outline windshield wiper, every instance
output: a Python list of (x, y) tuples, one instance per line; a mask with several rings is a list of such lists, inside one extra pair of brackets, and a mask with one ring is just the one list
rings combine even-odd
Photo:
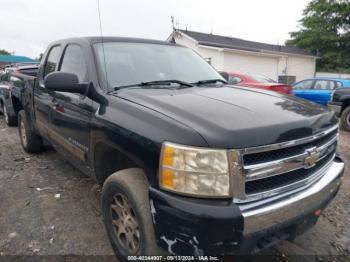
[(228, 84), (227, 83), (225, 80), (221, 79), (210, 79), (206, 80), (201, 80), (190, 84), (197, 85), (202, 85), (215, 83), (220, 82), (224, 84)]
[(152, 81), (142, 82), (137, 84), (133, 84), (121, 86), (114, 87), (114, 91), (119, 90), (124, 88), (135, 87), (144, 87), (148, 86), (165, 85), (169, 85), (174, 84), (172, 83), (178, 84), (183, 87), (193, 87), (193, 84), (189, 83), (179, 80), (155, 80), (157, 81)]

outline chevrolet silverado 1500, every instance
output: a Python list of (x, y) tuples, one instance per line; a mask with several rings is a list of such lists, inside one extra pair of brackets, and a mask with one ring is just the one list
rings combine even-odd
[(338, 138), (338, 121), (334, 112), (304, 100), (274, 92), (230, 85), (204, 60), (190, 49), (172, 43), (140, 39), (109, 37), (90, 37), (63, 40), (52, 43), (44, 54), (34, 86), (25, 90), (23, 109), (19, 113), (19, 132), (23, 148), (30, 153), (43, 151), (43, 139), (47, 140), (69, 161), (102, 185), (102, 209), (106, 230), (114, 251), (122, 258), (127, 255), (187, 254), (244, 254), (268, 247), (281, 240), (292, 239), (315, 224), (321, 211), (337, 193), (345, 166), (336, 153)]

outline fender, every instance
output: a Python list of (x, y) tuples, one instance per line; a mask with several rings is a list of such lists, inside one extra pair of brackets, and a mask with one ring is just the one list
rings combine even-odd
[(95, 148), (101, 143), (113, 148), (137, 164), (137, 166), (143, 169), (151, 185), (158, 185), (158, 176), (156, 175), (158, 168), (160, 151), (163, 141), (178, 141), (180, 136), (183, 144), (189, 143), (189, 139), (198, 146), (208, 146), (205, 140), (192, 129), (151, 109), (124, 99), (110, 95), (104, 95), (109, 101), (104, 113), (99, 110), (92, 119), (91, 132), (91, 140), (89, 158), (91, 162), (90, 165), (94, 167), (95, 157)]

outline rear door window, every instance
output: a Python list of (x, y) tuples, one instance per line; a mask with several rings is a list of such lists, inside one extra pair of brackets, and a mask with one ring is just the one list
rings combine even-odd
[(336, 84), (336, 88), (340, 88), (344, 86), (343, 85), (341, 82), (337, 81), (335, 82)]
[(333, 81), (325, 80), (316, 80), (315, 82), (314, 89), (317, 90), (329, 90), (334, 89), (334, 85)]
[(60, 71), (75, 74), (78, 78), (80, 83), (81, 82), (86, 81), (87, 75), (87, 67), (85, 61), (84, 55), (82, 50), (81, 47), (75, 44), (69, 44), (65, 50), (62, 63), (60, 69)]
[(329, 81), (329, 88), (330, 90), (334, 90), (336, 87), (336, 82), (332, 81)]

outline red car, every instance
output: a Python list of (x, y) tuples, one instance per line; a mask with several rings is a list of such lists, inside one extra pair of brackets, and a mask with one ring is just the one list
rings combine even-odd
[(244, 74), (240, 73), (232, 72), (230, 73), (221, 73), (226, 75), (226, 78), (230, 85), (231, 84), (242, 86), (253, 87), (265, 89), (279, 92), (290, 95), (293, 95), (293, 91), (292, 86), (287, 84), (279, 83), (265, 76), (249, 73)]

